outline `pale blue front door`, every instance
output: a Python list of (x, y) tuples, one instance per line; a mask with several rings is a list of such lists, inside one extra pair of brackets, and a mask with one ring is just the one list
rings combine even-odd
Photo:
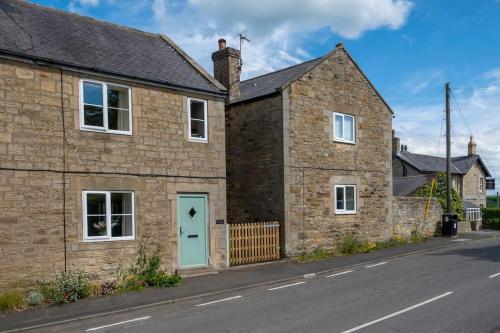
[(207, 256), (207, 196), (202, 194), (182, 194), (178, 196), (178, 208), (179, 260), (181, 268), (187, 267), (206, 266), (208, 261)]

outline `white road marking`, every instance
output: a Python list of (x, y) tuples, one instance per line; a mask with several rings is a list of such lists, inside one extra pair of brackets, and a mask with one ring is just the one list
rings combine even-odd
[(305, 282), (303, 281), (301, 282), (299, 282), (291, 284), (281, 286), (268, 289), (270, 291), (276, 290), (289, 287), (298, 285), (305, 284)]
[(382, 265), (387, 264), (387, 262), (381, 262), (374, 264), (365, 266), (365, 268), (370, 268)]
[(385, 320), (399, 315), (417, 308), (442, 298), (450, 295), (454, 293), (450, 291), (445, 293), (417, 304), (401, 310), (383, 317), (369, 322), (350, 329), (342, 332), (343, 333), (351, 333), (372, 325)]
[(310, 273), (303, 275), (303, 278), (312, 278), (316, 277), (316, 273)]
[(495, 273), (497, 274), (490, 275), (489, 278), (494, 278), (498, 276), (500, 276), (500, 273)]
[(142, 317), (124, 321), (112, 324), (102, 326), (91, 328), (86, 330), (86, 332), (93, 331), (114, 326), (125, 324), (138, 321), (150, 319), (152, 317), (150, 316), (145, 316), (147, 317)]
[(333, 274), (326, 276), (328, 278), (337, 276), (347, 274), (353, 272), (353, 270), (347, 270), (349, 271), (345, 271)]
[(213, 304), (217, 303), (231, 300), (240, 298), (243, 296), (237, 295), (239, 296), (235, 296), (218, 300), (205, 303), (199, 304), (196, 305), (196, 307), (204, 306)]
[(456, 242), (462, 242), (469, 241), (472, 239), (462, 238), (458, 238), (456, 239), (450, 240)]

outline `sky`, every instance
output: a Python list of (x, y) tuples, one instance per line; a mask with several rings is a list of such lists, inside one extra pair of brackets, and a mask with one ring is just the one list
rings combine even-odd
[(222, 37), (228, 41), (228, 46), (239, 48), (238, 33), (246, 34), (250, 42), (244, 43), (242, 53), (243, 60), (242, 79), (249, 78), (321, 56), (330, 51), (339, 42), (343, 43), (395, 112), (393, 127), (410, 152), (445, 156), (444, 123), (444, 83), (450, 82), (453, 94), (452, 105), (452, 156), (466, 155), (469, 136), (473, 134), (481, 156), (494, 177), (500, 174), (500, 0), (426, 0), (182, 0), (30, 0), (33, 2), (152, 32), (162, 32), (170, 37), (212, 74), (211, 53), (217, 49), (217, 40)]

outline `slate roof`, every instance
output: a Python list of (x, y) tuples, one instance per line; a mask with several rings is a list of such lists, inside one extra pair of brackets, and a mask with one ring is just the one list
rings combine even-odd
[(276, 92), (286, 84), (294, 80), (299, 78), (322, 61), (322, 58), (318, 58), (296, 65), (289, 67), (270, 73), (255, 77), (245, 81), (241, 81), (240, 86), (240, 97), (233, 100), (232, 103), (238, 102), (272, 94)]
[(408, 196), (431, 181), (432, 177), (431, 175), (417, 175), (419, 176), (395, 177), (393, 179), (393, 196)]
[(225, 88), (212, 78), (181, 50), (167, 38), (158, 35), (108, 23), (90, 18), (17, 0), (0, 0), (0, 54), (45, 61), (67, 67), (94, 71), (136, 79), (182, 89), (186, 89), (216, 94), (224, 93)]
[(464, 206), (465, 209), (474, 208), (479, 208), (481, 207), (469, 201), (464, 200), (463, 202)]
[(452, 158), (452, 163), (464, 174), (466, 174), (475, 163), (478, 162), (487, 177), (491, 177), (491, 174), (482, 160), (479, 155), (473, 155), (469, 156), (465, 156), (457, 157)]
[(341, 43), (336, 45), (334, 50), (319, 58), (314, 59), (289, 67), (270, 73), (256, 77), (240, 82), (240, 96), (231, 101), (231, 104), (247, 101), (257, 98), (267, 96), (277, 92), (291, 83), (301, 77), (335, 53), (340, 50), (344, 51), (375, 92), (386, 106), (391, 113), (394, 113), (392, 109), (365, 74), (357, 63)]
[[(414, 167), (418, 170), (425, 173), (444, 172), (446, 171), (446, 158), (428, 155), (414, 154), (407, 151), (401, 151), (397, 153), (397, 157)], [(452, 162), (451, 169), (452, 174), (462, 174), (462, 171), (459, 169)]]

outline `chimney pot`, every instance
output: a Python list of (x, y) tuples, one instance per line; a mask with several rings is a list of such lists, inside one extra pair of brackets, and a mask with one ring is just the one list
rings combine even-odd
[(218, 44), (219, 50), (226, 48), (226, 40), (222, 38), (221, 37), (218, 41)]
[(474, 140), (474, 138), (471, 134), (470, 139), (470, 140), (468, 144), (468, 156), (478, 155), (477, 154), (477, 145)]
[(240, 96), (240, 51), (231, 47), (227, 47), (225, 39), (221, 38), (218, 42), (219, 50), (211, 54), (214, 67), (214, 78), (217, 80), (228, 89), (229, 99), (231, 100)]

